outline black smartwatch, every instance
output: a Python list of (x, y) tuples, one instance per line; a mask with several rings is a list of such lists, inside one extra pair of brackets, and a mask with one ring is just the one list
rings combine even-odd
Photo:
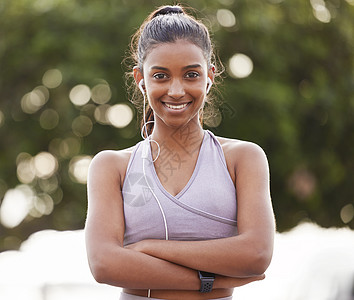
[(203, 293), (211, 292), (212, 291), (213, 283), (215, 278), (215, 274), (213, 273), (206, 272), (202, 271), (198, 271), (198, 273), (201, 283), (201, 287), (199, 291)]

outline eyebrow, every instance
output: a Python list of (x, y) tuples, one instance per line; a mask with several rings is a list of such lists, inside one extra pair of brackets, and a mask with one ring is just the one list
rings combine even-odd
[[(199, 64), (191, 64), (193, 65), (189, 65), (185, 66), (182, 68), (183, 70), (193, 68), (199, 68), (203, 67)], [(158, 66), (153, 66), (149, 69), (154, 69), (168, 71), (169, 69), (164, 67)]]
[(192, 65), (188, 65), (184, 67), (183, 66), (183, 70), (193, 68), (199, 68), (203, 67), (199, 64), (194, 64)]

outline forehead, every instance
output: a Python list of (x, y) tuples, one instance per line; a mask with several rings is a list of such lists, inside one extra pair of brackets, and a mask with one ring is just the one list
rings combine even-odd
[(206, 68), (207, 66), (207, 62), (204, 56), (201, 48), (190, 42), (183, 40), (179, 40), (172, 43), (163, 43), (156, 46), (150, 50), (145, 60), (144, 65), (144, 69), (154, 66), (160, 66), (169, 68), (176, 67), (180, 67), (182, 68), (187, 65), (199, 64)]

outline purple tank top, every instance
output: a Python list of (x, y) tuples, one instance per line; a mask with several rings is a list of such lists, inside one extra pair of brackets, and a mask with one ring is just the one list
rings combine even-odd
[[(237, 232), (236, 211), (237, 211), (236, 190), (227, 168), (225, 158), (220, 144), (210, 131), (205, 130), (196, 165), (193, 174), (184, 188), (175, 196), (171, 195), (163, 186), (157, 175), (151, 156), (150, 147), (149, 148), (148, 159), (144, 159), (146, 178), (143, 173), (143, 160), (142, 155), (143, 143), (149, 144), (148, 140), (141, 141), (135, 147), (130, 157), (122, 190), (124, 206), (125, 227), (124, 246), (145, 239), (165, 239), (165, 230), (163, 217), (158, 204), (149, 188), (149, 184), (159, 201), (166, 217), (168, 232), (170, 240), (201, 240), (214, 239), (235, 236)], [(171, 152), (170, 159), (159, 157), (159, 159), (164, 159), (163, 163), (170, 163), (179, 159)], [(163, 173), (160, 179), (163, 180)], [(172, 167), (169, 172), (173, 171)]]

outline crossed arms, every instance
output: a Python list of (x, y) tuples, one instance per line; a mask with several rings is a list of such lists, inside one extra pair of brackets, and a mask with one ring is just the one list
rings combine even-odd
[(275, 227), (269, 189), (269, 173), (267, 160), (263, 151), (256, 145), (249, 143), (245, 143), (236, 147), (226, 147), (225, 156), (236, 151), (238, 159), (234, 163), (231, 159), (231, 172), (234, 172), (238, 203), (238, 235), (234, 237), (203, 241), (180, 241), (146, 240), (127, 246), (123, 248), (124, 230), (123, 202), (121, 194), (121, 188), (126, 168), (129, 158), (129, 153), (122, 151), (104, 151), (97, 155), (93, 160), (90, 167), (88, 185), (88, 211), (85, 231), (88, 258), (90, 267), (94, 277), (99, 282), (131, 289), (199, 290), (200, 282), (196, 274), (196, 270), (212, 272), (217, 274), (214, 284), (214, 289), (225, 289), (240, 286), (256, 280), (264, 279), (264, 274), (271, 260)]

